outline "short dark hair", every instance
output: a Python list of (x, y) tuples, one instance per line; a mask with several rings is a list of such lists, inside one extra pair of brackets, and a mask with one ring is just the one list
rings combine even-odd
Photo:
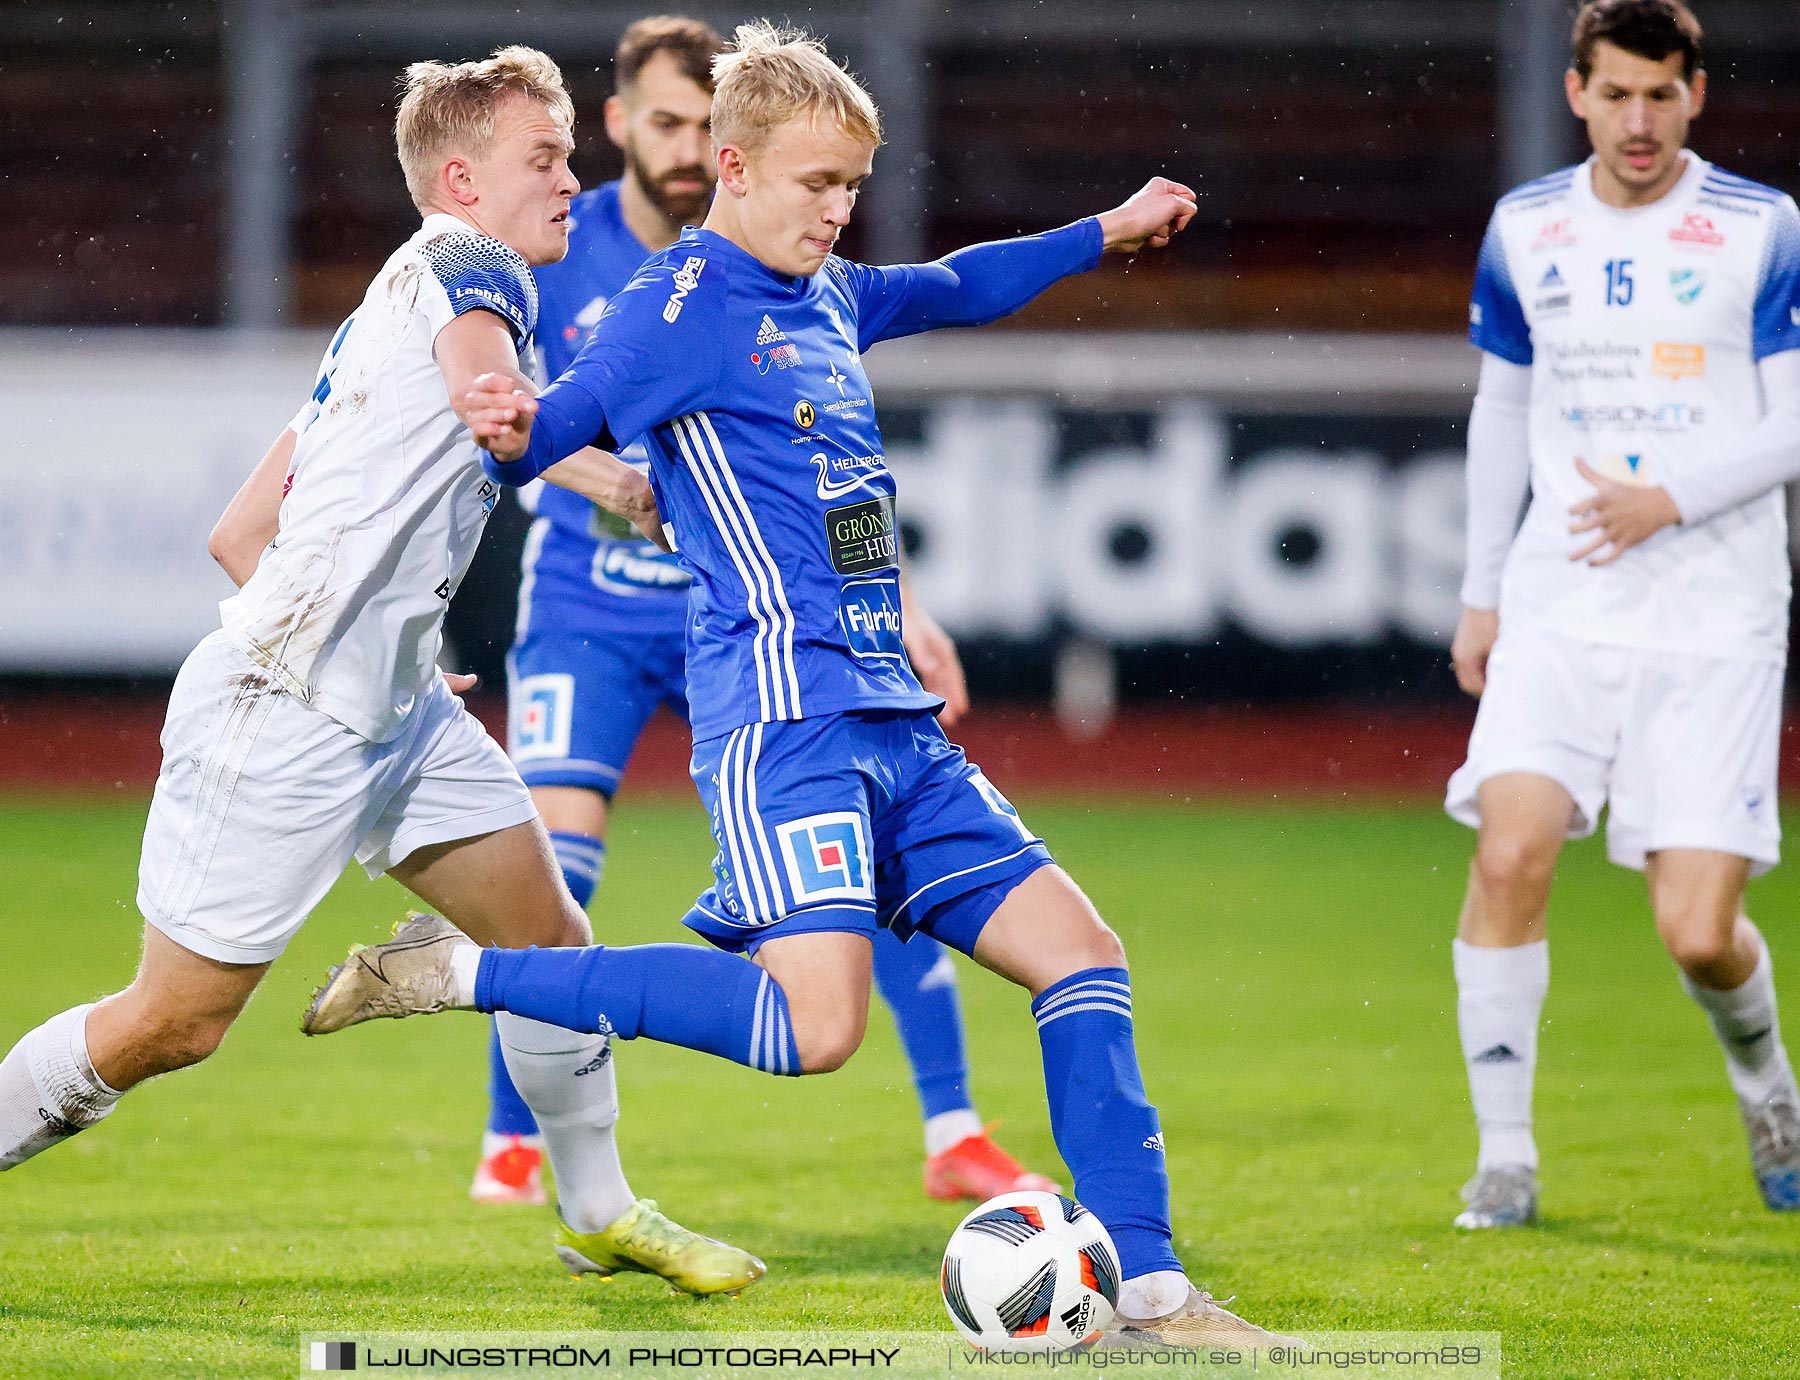
[(615, 54), (615, 87), (623, 93), (633, 85), (645, 65), (658, 53), (668, 53), (684, 75), (711, 94), (713, 87), (712, 62), (725, 46), (722, 36), (708, 24), (688, 17), (664, 15), (637, 20), (624, 31)]
[(1684, 78), (1691, 79), (1699, 65), (1702, 30), (1697, 18), (1682, 0), (1595, 0), (1581, 7), (1573, 29), (1573, 66), (1584, 82), (1591, 76), (1594, 46), (1603, 40), (1633, 55), (1660, 62), (1674, 52), (1682, 54)]

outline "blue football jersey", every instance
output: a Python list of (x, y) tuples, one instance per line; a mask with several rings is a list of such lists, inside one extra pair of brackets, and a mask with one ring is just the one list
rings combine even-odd
[[(536, 519), (524, 551), (519, 623), (520, 636), (548, 625), (579, 634), (613, 632), (678, 634), (684, 626), (691, 578), (677, 560), (638, 535), (630, 525), (571, 491), (543, 484), (531, 505)], [(538, 288), (538, 348), (551, 379), (566, 370), (612, 297), (625, 286), (649, 253), (623, 220), (618, 182), (609, 182), (577, 196), (572, 203), (569, 252), (561, 262), (532, 269)], [(633, 440), (619, 452), (623, 459), (643, 465), (649, 462), (641, 444)]]
[(861, 352), (882, 340), (944, 325), (975, 325), (1011, 311), (1056, 279), (1097, 263), (1103, 240), (1091, 218), (1049, 234), (964, 250), (939, 263), (877, 268), (833, 257), (812, 277), (783, 276), (718, 234), (694, 228), (653, 257), (611, 301), (568, 372), (543, 393), (529, 453), (511, 470), (495, 461), (488, 471), (508, 483), (541, 470), (544, 459), (617, 436), (644, 436), (658, 504), (696, 581), (689, 610), (688, 687), (694, 735), (700, 741), (750, 723), (799, 719), (852, 710), (939, 708), (942, 702), (922, 689), (902, 650), (895, 483), (887, 468)]

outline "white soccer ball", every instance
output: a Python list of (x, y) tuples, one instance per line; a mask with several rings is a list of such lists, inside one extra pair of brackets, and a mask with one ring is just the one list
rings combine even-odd
[(1054, 1352), (1083, 1344), (1099, 1334), (1112, 1321), (1121, 1278), (1117, 1252), (1105, 1228), (1091, 1212), (1072, 1199), (1045, 1192), (1025, 1191), (1002, 1194), (971, 1212), (950, 1236), (939, 1277), (946, 1307), (960, 1335), (984, 1351)]

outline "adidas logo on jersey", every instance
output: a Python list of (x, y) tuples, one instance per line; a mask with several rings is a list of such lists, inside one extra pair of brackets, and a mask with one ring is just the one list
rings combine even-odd
[(778, 328), (766, 313), (762, 318), (755, 344), (760, 347), (787, 340), (784, 332)]
[(1533, 303), (1533, 312), (1539, 316), (1566, 311), (1572, 306), (1572, 294), (1568, 291), (1567, 284), (1557, 265), (1552, 263), (1536, 287), (1539, 294)]
[(1162, 1133), (1160, 1131), (1148, 1137), (1142, 1143), (1143, 1148), (1153, 1150), (1159, 1153), (1165, 1153), (1165, 1147)]

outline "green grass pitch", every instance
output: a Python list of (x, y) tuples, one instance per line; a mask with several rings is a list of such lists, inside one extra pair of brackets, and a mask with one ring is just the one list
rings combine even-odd
[[(1125, 939), (1133, 960), (1140, 1051), (1166, 1129), (1178, 1244), (1193, 1274), (1254, 1319), (1290, 1330), (1499, 1330), (1510, 1376), (1765, 1377), (1800, 1371), (1800, 1220), (1767, 1214), (1756, 1197), (1719, 1054), (1655, 940), (1637, 877), (1609, 867), (1593, 842), (1567, 853), (1553, 910), (1554, 979), (1543, 1033), (1538, 1100), (1544, 1222), (1537, 1231), (1462, 1237), (1449, 1227), (1474, 1150), (1456, 1034), (1448, 947), (1470, 837), (1426, 805), (1195, 805), (1034, 800), (1025, 810)], [(546, 1212), (476, 1207), (465, 1196), (483, 1108), (485, 1022), (456, 1015), (303, 1040), (296, 1021), (314, 982), (350, 942), (381, 936), (406, 904), (398, 887), (349, 875), (310, 921), (212, 1062), (136, 1091), (106, 1125), (0, 1179), (0, 1376), (294, 1375), (302, 1332), (349, 1330), (945, 1328), (934, 1271), (959, 1209), (922, 1197), (917, 1109), (890, 1023), (877, 1013), (865, 1048), (841, 1074), (778, 1081), (693, 1054), (641, 1043), (621, 1047), (622, 1143), (633, 1185), (682, 1221), (758, 1250), (771, 1273), (738, 1301), (673, 1299), (648, 1279), (571, 1285), (549, 1255)], [(134, 962), (140, 924), (132, 907), (141, 800), (0, 804), (0, 1051), (50, 1013), (122, 985)], [(695, 805), (626, 799), (595, 911), (597, 932), (618, 943), (678, 938), (677, 918), (703, 881), (711, 847)], [(966, 966), (962, 982), (980, 1109), (1031, 1164), (1055, 1170), (1031, 1026), (1021, 994)], [(1752, 889), (1794, 1009), (1800, 875), (1790, 866)]]

